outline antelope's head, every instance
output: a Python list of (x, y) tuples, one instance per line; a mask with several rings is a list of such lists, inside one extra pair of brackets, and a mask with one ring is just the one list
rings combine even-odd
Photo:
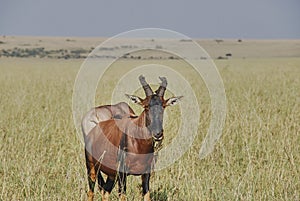
[(139, 78), (141, 84), (144, 90), (146, 96), (147, 97), (143, 99), (137, 96), (131, 95), (126, 95), (132, 102), (141, 105), (144, 109), (144, 110), (146, 117), (146, 126), (150, 132), (152, 136), (155, 141), (161, 141), (163, 138), (163, 118), (164, 110), (167, 106), (171, 106), (176, 105), (183, 96), (173, 97), (166, 99), (164, 99), (164, 95), (167, 85), (167, 81), (165, 77), (160, 77), (158, 78), (162, 81), (158, 89), (154, 92), (152, 90), (148, 83), (146, 82), (145, 77), (141, 75)]

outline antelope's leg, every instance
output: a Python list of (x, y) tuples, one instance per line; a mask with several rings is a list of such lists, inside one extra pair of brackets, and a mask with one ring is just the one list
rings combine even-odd
[(88, 194), (88, 200), (91, 201), (93, 200), (94, 194), (94, 190), (96, 179), (96, 174), (95, 167), (94, 165), (92, 156), (87, 152), (89, 151), (85, 151), (86, 161), (86, 163), (88, 178), (89, 189)]
[(102, 198), (103, 201), (107, 201), (109, 200), (109, 196), (114, 187), (115, 183), (115, 177), (109, 176), (108, 176), (106, 181), (103, 187), (103, 191)]
[(119, 193), (120, 201), (125, 201), (126, 199), (126, 180), (127, 176), (126, 173), (122, 172), (119, 172), (118, 184), (119, 186)]
[(142, 177), (142, 188), (144, 199), (144, 201), (148, 201), (152, 200), (150, 198), (149, 185), (150, 177), (150, 173), (145, 173), (147, 174), (143, 174)]

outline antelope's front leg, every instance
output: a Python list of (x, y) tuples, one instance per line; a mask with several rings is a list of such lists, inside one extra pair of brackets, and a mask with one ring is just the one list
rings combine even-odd
[(103, 187), (103, 191), (101, 192), (102, 196), (102, 201), (109, 201), (109, 196), (114, 187), (115, 183), (115, 176), (108, 176), (106, 181)]
[(142, 187), (144, 199), (144, 201), (148, 201), (152, 200), (150, 198), (149, 185), (150, 177), (150, 173), (145, 173), (147, 174), (143, 174), (142, 177)]

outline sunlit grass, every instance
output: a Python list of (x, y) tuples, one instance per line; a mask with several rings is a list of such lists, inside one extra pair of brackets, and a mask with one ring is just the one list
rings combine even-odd
[[(200, 81), (193, 81), (192, 86), (198, 90), (197, 96), (201, 104), (201, 120), (197, 137), (192, 146), (181, 159), (170, 167), (155, 173), (151, 179), (151, 193), (154, 200), (299, 200), (300, 178), (300, 125), (300, 59), (296, 58), (278, 59), (272, 59), (232, 60), (216, 61), (225, 85), (227, 100), (227, 119), (223, 134), (213, 153), (203, 160), (199, 160), (198, 155), (202, 140), (206, 134), (210, 120), (209, 97), (204, 85), (199, 85)], [(83, 146), (77, 136), (72, 117), (72, 91), (77, 71), (81, 65), (81, 61), (69, 61), (26, 59), (0, 59), (0, 66), (0, 153), (1, 157), (0, 168), (0, 200), (85, 200), (88, 189)], [(142, 200), (140, 178), (131, 176), (128, 179), (128, 200)], [(173, 139), (177, 121), (171, 117), (180, 115), (177, 108), (169, 110), (165, 133), (167, 141)], [(97, 102), (102, 103), (107, 102), (98, 95)], [(111, 196), (112, 200), (117, 200), (117, 190)], [(187, 76), (193, 76), (187, 70)], [(96, 194), (96, 198), (100, 199), (100, 194)]]

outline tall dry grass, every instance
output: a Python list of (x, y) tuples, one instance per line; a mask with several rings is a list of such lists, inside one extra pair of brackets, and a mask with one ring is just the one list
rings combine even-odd
[[(225, 127), (222, 136), (213, 153), (203, 160), (199, 160), (198, 154), (202, 140), (206, 134), (210, 120), (209, 97), (204, 85), (197, 81), (192, 81), (192, 85), (197, 91), (197, 95), (201, 105), (201, 118), (198, 135), (192, 146), (184, 156), (170, 167), (155, 173), (151, 180), (151, 189), (153, 200), (299, 200), (300, 178), (300, 125), (300, 59), (296, 58), (278, 59), (237, 59), (217, 61), (218, 66), (226, 88), (228, 114)], [(0, 153), (1, 157), (0, 166), (0, 199), (4, 201), (9, 200), (86, 200), (87, 182), (83, 146), (77, 137), (72, 118), (72, 90), (77, 71), (81, 65), (81, 61), (67, 61), (28, 59), (0, 59)], [(128, 200), (142, 200), (140, 178), (131, 176), (128, 179)], [(167, 144), (172, 139), (176, 122), (168, 118), (165, 134)], [(170, 114), (176, 116), (180, 115), (176, 109), (170, 110)], [(116, 189), (111, 196), (112, 200), (117, 200), (117, 193)], [(193, 72), (186, 71), (187, 76), (193, 77)], [(108, 100), (102, 100), (97, 96), (99, 104)], [(125, 62), (123, 68), (133, 64)], [(96, 198), (100, 199), (100, 194), (96, 194)]]

